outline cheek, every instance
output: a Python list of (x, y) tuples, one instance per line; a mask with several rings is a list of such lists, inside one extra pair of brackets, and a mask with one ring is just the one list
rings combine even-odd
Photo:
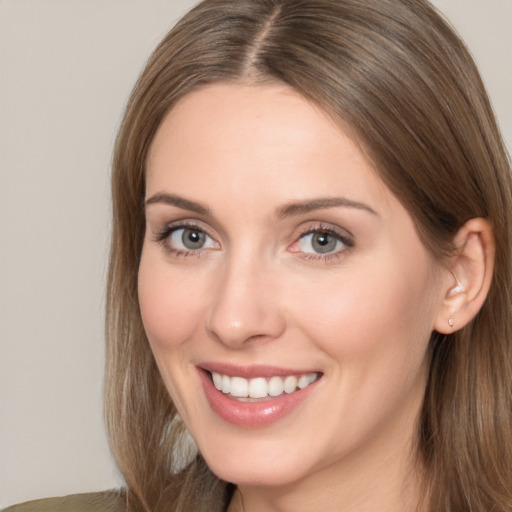
[(172, 350), (194, 335), (201, 307), (201, 298), (204, 291), (204, 279), (197, 278), (187, 272), (172, 272), (172, 267), (156, 258), (152, 258), (151, 255), (143, 252), (138, 277), (138, 291), (141, 314), (145, 330), (154, 352), (157, 357), (159, 351)]
[[(383, 267), (384, 258), (380, 258), (379, 272), (369, 264), (363, 266), (365, 272), (358, 272), (353, 268), (344, 275), (340, 270), (339, 277), (316, 281), (316, 299), (304, 293), (308, 299), (301, 302), (295, 301), (298, 331), (306, 332), (308, 338), (329, 357), (327, 367), (334, 388), (339, 390), (337, 397), (339, 407), (332, 409), (333, 424), (344, 426), (344, 439), (351, 439), (357, 442), (387, 425), (414, 418), (423, 396), (426, 376), (427, 349), (431, 331), (431, 317), (434, 311), (433, 302), (426, 291), (433, 282), (428, 266), (414, 270), (414, 274), (396, 263)], [(335, 431), (331, 441), (343, 449), (343, 441)], [(347, 416), (351, 418), (350, 425), (346, 421)]]
[(138, 292), (142, 321), (156, 362), (164, 382), (178, 410), (185, 418), (189, 416), (187, 412), (187, 389), (183, 384), (194, 377), (188, 355), (192, 345), (186, 342), (193, 339), (196, 333), (201, 312), (201, 296), (206, 292), (204, 288), (205, 280), (181, 271), (177, 271), (160, 256), (143, 251), (138, 276)]
[(297, 312), (295, 316), (301, 323), (300, 328), (334, 359), (343, 363), (352, 362), (368, 365), (373, 362), (389, 365), (408, 363), (420, 363), (424, 356), (432, 328), (434, 315), (434, 302), (428, 292), (433, 283), (431, 268), (424, 256), (413, 269), (394, 262), (402, 260), (383, 256), (360, 266), (361, 272), (354, 268), (341, 269), (337, 275), (325, 276), (316, 282), (314, 295), (306, 293), (298, 293), (302, 300), (293, 299)]

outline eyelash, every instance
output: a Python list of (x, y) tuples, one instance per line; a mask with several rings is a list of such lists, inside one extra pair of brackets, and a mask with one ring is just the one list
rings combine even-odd
[(193, 223), (186, 222), (182, 222), (178, 225), (169, 225), (156, 234), (154, 241), (161, 244), (165, 251), (175, 257), (201, 257), (205, 252), (201, 250), (188, 250), (178, 249), (169, 244), (169, 237), (176, 231), (183, 229), (195, 230), (204, 233), (208, 236), (213, 239), (205, 229)]
[[(308, 261), (314, 261), (326, 263), (340, 260), (344, 255), (354, 247), (354, 241), (352, 237), (341, 233), (331, 227), (320, 224), (318, 225), (304, 229), (298, 236), (292, 245), (298, 244), (301, 239), (311, 234), (324, 234), (332, 236), (344, 245), (344, 248), (331, 253), (322, 254), (320, 253), (308, 253), (301, 251), (291, 251), (301, 253), (301, 257)], [(205, 229), (193, 223), (186, 222), (182, 222), (178, 225), (168, 225), (154, 236), (154, 241), (162, 245), (165, 251), (175, 257), (201, 257), (205, 252), (205, 250), (189, 250), (177, 249), (169, 244), (169, 237), (176, 231), (183, 229), (187, 229), (196, 230), (206, 234), (210, 238), (214, 239)]]
[(308, 261), (316, 261), (322, 263), (328, 263), (338, 261), (344, 257), (348, 251), (350, 251), (354, 246), (354, 240), (350, 235), (344, 234), (333, 228), (319, 223), (318, 225), (304, 229), (299, 235), (294, 244), (296, 244), (304, 237), (311, 234), (326, 234), (332, 236), (343, 244), (345, 247), (334, 252), (324, 254), (318, 253), (308, 253), (302, 252), (302, 258)]

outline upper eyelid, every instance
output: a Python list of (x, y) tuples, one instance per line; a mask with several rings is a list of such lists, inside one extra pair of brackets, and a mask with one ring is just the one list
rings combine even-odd
[(205, 233), (212, 238), (215, 238), (212, 232), (213, 230), (202, 222), (197, 220), (187, 219), (181, 219), (164, 223), (160, 226), (156, 227), (155, 231), (160, 232), (167, 230), (175, 231), (181, 228), (190, 229), (190, 228), (195, 229), (194, 228)]
[(199, 217), (193, 216), (186, 216), (185, 212), (181, 212), (183, 215), (159, 217), (161, 216), (146, 215), (146, 222), (150, 231), (158, 233), (168, 228), (178, 229), (180, 226), (197, 228), (207, 234), (214, 239), (218, 241), (225, 236), (225, 234), (221, 226), (213, 225), (209, 222), (203, 220)]
[(346, 236), (341, 232), (342, 230), (328, 227), (322, 227), (324, 226), (320, 227), (314, 227), (307, 229), (306, 229), (299, 235), (302, 236), (314, 233), (323, 233), (321, 232), (337, 235), (341, 236), (339, 237), (351, 237), (348, 232), (343, 231), (346, 233)]
[(300, 237), (310, 233), (320, 232), (325, 231), (325, 232), (340, 236), (342, 238), (347, 238), (353, 240), (354, 236), (350, 231), (345, 228), (340, 227), (331, 223), (319, 222), (317, 223), (313, 223), (306, 227), (301, 228), (301, 231), (298, 236)]

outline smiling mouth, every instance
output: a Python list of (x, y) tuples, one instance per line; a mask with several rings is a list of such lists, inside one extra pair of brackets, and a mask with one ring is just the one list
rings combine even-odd
[(316, 372), (312, 373), (296, 375), (289, 375), (284, 377), (278, 376), (273, 376), (269, 378), (259, 377), (248, 379), (236, 376), (230, 376), (214, 372), (208, 372), (214, 385), (217, 390), (230, 397), (239, 401), (245, 401), (249, 402), (256, 401), (269, 400), (284, 395), (289, 395), (306, 388), (320, 378), (321, 374)]
[(323, 377), (324, 373), (319, 371), (293, 370), (268, 366), (235, 366), (227, 364), (209, 362), (197, 367), (205, 396), (211, 409), (220, 418), (230, 424), (245, 428), (262, 428), (270, 425), (285, 417), (301, 406), (314, 393)]

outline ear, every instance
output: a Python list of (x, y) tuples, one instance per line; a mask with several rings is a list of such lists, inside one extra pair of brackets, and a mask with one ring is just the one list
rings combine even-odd
[(444, 299), (434, 325), (435, 330), (444, 334), (449, 334), (467, 325), (476, 315), (482, 306), (487, 296), (491, 283), (493, 274), (495, 253), (495, 242), (492, 228), (489, 222), (481, 217), (470, 220), (459, 230), (454, 239), (455, 253), (443, 280), (444, 292)]

